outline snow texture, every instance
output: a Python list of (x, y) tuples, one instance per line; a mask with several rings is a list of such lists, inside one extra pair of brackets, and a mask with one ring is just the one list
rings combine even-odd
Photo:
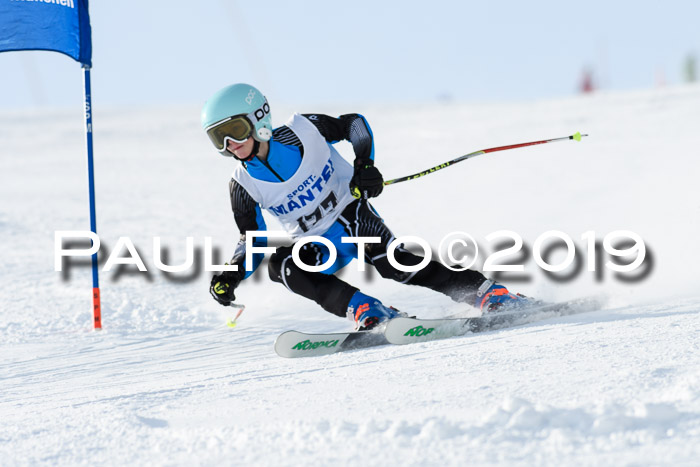
[[(423, 178), (389, 187), (373, 204), (396, 234), (421, 236), (435, 246), (451, 231), (467, 231), (488, 251), (487, 234), (505, 228), (519, 233), (530, 247), (541, 233), (554, 229), (566, 232), (583, 249), (582, 233), (594, 230), (598, 239), (619, 228), (637, 232), (650, 248), (645, 278), (626, 282), (599, 263), (599, 275), (583, 268), (568, 281), (556, 281), (542, 273), (530, 258), (525, 262), (530, 281), (503, 280), (513, 290), (552, 301), (604, 293), (610, 298), (606, 309), (505, 330), (407, 346), (385, 346), (310, 359), (286, 360), (273, 354), (274, 337), (289, 328), (313, 332), (345, 330), (351, 325), (268, 280), (264, 266), (238, 289), (238, 300), (248, 306), (233, 329), (224, 324), (234, 311), (219, 306), (208, 295), (209, 272), (163, 274), (154, 267), (152, 238), (159, 235), (169, 252), (168, 265), (185, 261), (185, 237), (192, 236), (201, 250), (204, 237), (213, 237), (220, 264), (230, 256), (238, 235), (231, 213), (226, 185), (235, 162), (217, 155), (199, 128), (198, 109), (94, 110), (98, 231), (107, 255), (122, 235), (132, 239), (150, 272), (140, 273), (132, 266), (101, 273), (104, 330), (91, 330), (91, 278), (85, 259), (64, 274), (54, 271), (54, 230), (88, 230), (87, 188), (81, 111), (27, 111), (0, 114), (0, 285), (0, 465), (391, 465), (696, 465), (700, 455), (700, 296), (697, 290), (700, 228), (699, 161), (700, 87), (694, 86), (510, 104), (443, 104), (384, 108), (272, 109), (278, 125), (292, 112), (361, 113), (369, 119), (376, 138), (377, 164), (387, 179), (410, 174), (473, 150), (582, 132), (592, 135), (580, 143), (566, 142), (481, 156)], [(353, 262), (341, 276), (389, 304), (420, 317), (436, 317), (467, 310), (436, 293), (383, 280), (374, 272), (360, 273)], [(342, 153), (351, 158), (350, 145), (340, 143)]]

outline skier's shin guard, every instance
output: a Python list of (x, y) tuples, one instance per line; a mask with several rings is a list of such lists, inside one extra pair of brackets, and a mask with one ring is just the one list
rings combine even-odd
[(329, 275), (317, 272), (307, 272), (298, 267), (294, 262), (291, 255), (291, 247), (280, 247), (270, 258), (268, 269), (269, 277), (275, 282), (283, 283), (290, 291), (314, 301), (327, 311), (335, 315), (345, 318), (349, 301), (352, 296), (358, 289), (341, 280), (333, 275)]

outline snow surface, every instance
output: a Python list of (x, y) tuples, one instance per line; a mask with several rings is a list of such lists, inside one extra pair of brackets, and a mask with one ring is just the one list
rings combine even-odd
[[(224, 324), (233, 312), (218, 305), (208, 296), (209, 273), (165, 275), (154, 268), (152, 238), (160, 235), (174, 265), (184, 260), (185, 237), (192, 236), (201, 249), (204, 237), (211, 236), (223, 262), (239, 236), (230, 212), (227, 184), (234, 162), (216, 155), (199, 128), (199, 108), (95, 110), (95, 133), (98, 233), (108, 248), (127, 235), (140, 251), (150, 273), (139, 273), (133, 267), (101, 273), (104, 330), (91, 331), (91, 283), (89, 266), (71, 267), (69, 276), (54, 271), (54, 231), (88, 229), (86, 175), (81, 110), (0, 113), (0, 285), (0, 465), (295, 465), (305, 463), (355, 465), (575, 464), (580, 465), (697, 465), (700, 454), (700, 294), (697, 290), (700, 228), (699, 161), (700, 88), (695, 86), (509, 104), (443, 104), (395, 107), (272, 109), (277, 125), (293, 110), (334, 114), (362, 112), (374, 127), (378, 165), (388, 179), (407, 175), (476, 149), (584, 132), (592, 135), (580, 143), (566, 142), (481, 156), (421, 179), (389, 187), (374, 204), (397, 235), (417, 235), (436, 246), (447, 233), (463, 229), (488, 248), (485, 236), (502, 228), (518, 232), (530, 248), (539, 234), (554, 229), (566, 232), (582, 247), (581, 234), (594, 229), (599, 239), (612, 230), (627, 229), (641, 235), (651, 252), (645, 279), (626, 283), (606, 269), (599, 277), (583, 268), (572, 280), (557, 282), (545, 276), (530, 258), (525, 265), (531, 281), (504, 281), (515, 291), (555, 301), (605, 292), (610, 298), (606, 309), (495, 332), (408, 346), (386, 346), (310, 359), (288, 360), (275, 356), (272, 342), (282, 330), (337, 331), (350, 325), (269, 281), (263, 268), (238, 290), (238, 300), (248, 306), (233, 330)], [(432, 291), (382, 280), (375, 272), (359, 273), (352, 262), (342, 277), (397, 308), (426, 318), (466, 311)]]

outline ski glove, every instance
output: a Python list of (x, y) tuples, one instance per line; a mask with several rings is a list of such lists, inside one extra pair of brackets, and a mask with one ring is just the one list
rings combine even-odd
[(367, 160), (357, 159), (355, 162), (354, 174), (350, 183), (350, 189), (353, 197), (366, 199), (378, 196), (383, 191), (384, 181), (382, 176), (372, 160)]
[(210, 293), (215, 300), (220, 304), (224, 306), (230, 306), (235, 299), (234, 289), (240, 284), (242, 279), (241, 274), (235, 271), (226, 271), (214, 275), (210, 284)]

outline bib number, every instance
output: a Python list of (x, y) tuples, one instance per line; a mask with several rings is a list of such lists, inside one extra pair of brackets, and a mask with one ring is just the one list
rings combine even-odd
[(334, 192), (331, 192), (328, 197), (326, 197), (312, 213), (308, 215), (300, 217), (297, 221), (303, 232), (307, 232), (316, 224), (327, 215), (333, 211), (338, 205), (338, 201)]

